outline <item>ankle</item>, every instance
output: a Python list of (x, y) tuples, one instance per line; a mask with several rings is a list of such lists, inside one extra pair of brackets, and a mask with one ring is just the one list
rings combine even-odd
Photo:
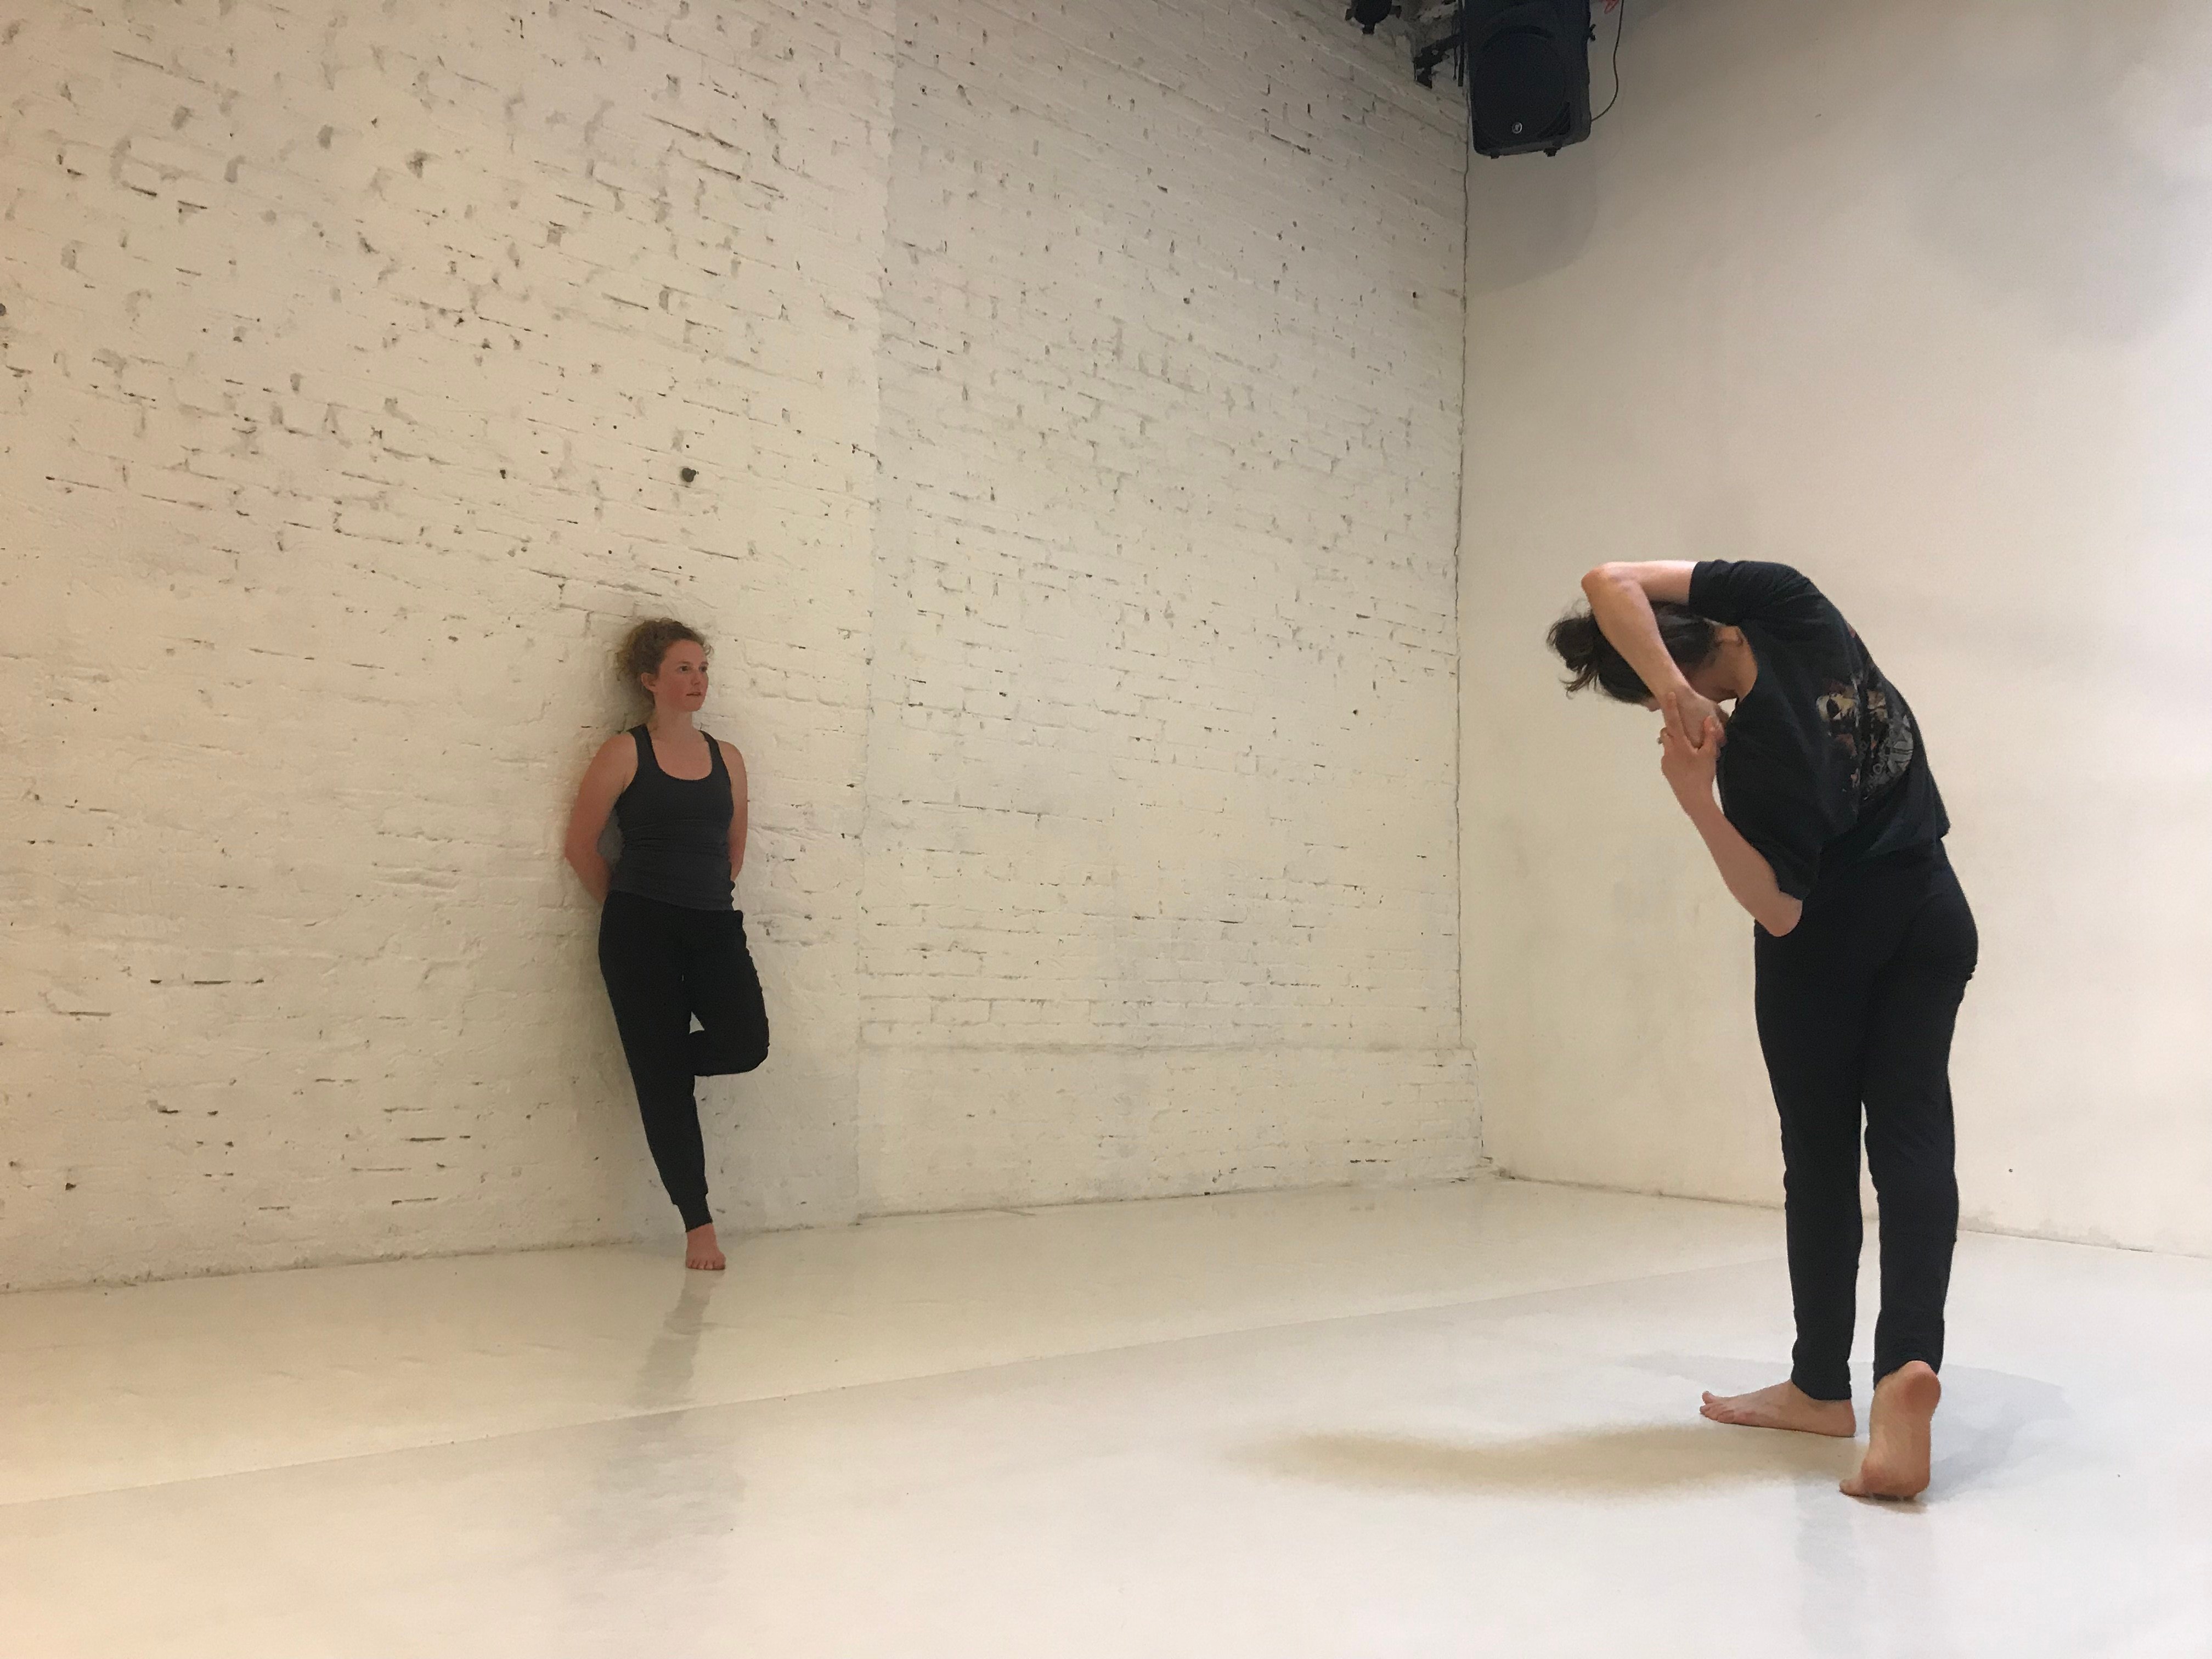
[(1848, 1390), (1840, 1396), (1824, 1396), (1808, 1392), (1793, 1377), (1787, 1385), (1796, 1395), (1808, 1405), (1816, 1407), (1838, 1407), (1848, 1409), (1853, 1406), (1852, 1396)]

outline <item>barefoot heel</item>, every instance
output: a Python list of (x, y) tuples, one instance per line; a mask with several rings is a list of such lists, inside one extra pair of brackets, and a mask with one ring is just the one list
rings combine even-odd
[(1898, 1373), (1893, 1387), (1899, 1408), (1917, 1418), (1932, 1417), (1941, 1401), (1942, 1385), (1936, 1374), (1919, 1362), (1915, 1362)]
[(1929, 1485), (1931, 1462), (1931, 1424), (1942, 1392), (1939, 1378), (1925, 1363), (1913, 1362), (1877, 1384), (1869, 1446), (1858, 1473), (1843, 1484), (1843, 1491), (1856, 1498), (1907, 1501), (1920, 1496)]

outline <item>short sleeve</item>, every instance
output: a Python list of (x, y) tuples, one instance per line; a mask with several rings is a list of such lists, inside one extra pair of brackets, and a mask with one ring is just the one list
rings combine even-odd
[(1690, 588), (1689, 609), (1711, 621), (1731, 626), (1750, 622), (1778, 633), (1816, 633), (1836, 628), (1842, 619), (1814, 583), (1792, 567), (1775, 562), (1706, 561), (1694, 566)]
[(1810, 894), (1820, 875), (1822, 854), (1828, 842), (1851, 827), (1841, 797), (1826, 791), (1819, 772), (1787, 765), (1765, 765), (1730, 737), (1734, 749), (1723, 750), (1721, 793), (1724, 815), (1747, 842), (1767, 860), (1783, 892), (1801, 901)]
[(1815, 826), (1820, 822), (1814, 813), (1802, 811), (1793, 813), (1772, 811), (1771, 798), (1763, 797), (1749, 810), (1729, 810), (1727, 816), (1733, 825), (1771, 867), (1778, 887), (1785, 895), (1802, 901), (1810, 895), (1817, 880), (1825, 839)]

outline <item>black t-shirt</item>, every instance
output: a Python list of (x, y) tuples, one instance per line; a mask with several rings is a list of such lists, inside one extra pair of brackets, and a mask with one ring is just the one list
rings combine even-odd
[(1803, 900), (1823, 878), (1856, 864), (1940, 840), (1950, 827), (1915, 719), (1839, 611), (1800, 572), (1776, 562), (1704, 562), (1694, 567), (1689, 608), (1707, 619), (1741, 629), (1759, 663), (1756, 684), (1737, 704), (1718, 763), (1720, 797), (1729, 820), (1770, 863), (1783, 892)]

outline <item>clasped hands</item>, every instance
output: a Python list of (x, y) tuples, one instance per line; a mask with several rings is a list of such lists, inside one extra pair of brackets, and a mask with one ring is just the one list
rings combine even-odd
[(1686, 811), (1711, 799), (1720, 750), (1726, 741), (1725, 721), (1717, 705), (1692, 690), (1665, 693), (1662, 700), (1662, 726), (1660, 736), (1662, 775)]

